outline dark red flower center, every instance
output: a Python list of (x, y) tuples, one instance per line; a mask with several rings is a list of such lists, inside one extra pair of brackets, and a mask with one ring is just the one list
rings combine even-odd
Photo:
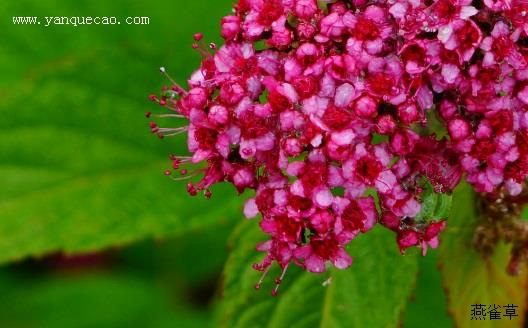
[(364, 213), (356, 201), (353, 200), (345, 209), (342, 215), (343, 224), (345, 229), (349, 231), (352, 231), (364, 229), (364, 224), (366, 217)]
[(206, 149), (210, 149), (215, 147), (216, 141), (218, 133), (217, 131), (211, 129), (205, 128), (198, 128), (196, 131), (195, 136), (196, 140), (199, 144), (201, 148)]
[(268, 97), (268, 101), (274, 111), (275, 112), (279, 113), (291, 108), (291, 103), (289, 99), (283, 95), (277, 92), (274, 92), (274, 91), (269, 93)]
[(357, 161), (356, 168), (356, 174), (366, 181), (364, 182), (373, 183), (380, 173), (382, 169), (382, 165), (374, 158), (370, 156), (364, 156)]
[(393, 85), (395, 83), (394, 79), (385, 74), (381, 73), (374, 73), (369, 76), (367, 81), (369, 90), (375, 95), (381, 96), (391, 94)]
[(338, 108), (334, 106), (328, 107), (323, 116), (323, 122), (330, 128), (334, 130), (340, 130), (348, 126), (352, 119), (352, 115), (348, 110)]
[(295, 79), (293, 83), (293, 84), (297, 92), (303, 99), (307, 98), (311, 96), (317, 92), (318, 88), (317, 80), (313, 77), (309, 76), (301, 76), (296, 78)]
[(463, 27), (456, 31), (456, 34), (459, 41), (460, 47), (463, 49), (469, 49), (476, 46), (478, 44), (480, 36), (478, 29), (469, 22), (467, 20)]
[(421, 65), (423, 65), (425, 62), (426, 57), (426, 53), (424, 49), (418, 45), (417, 44), (413, 44), (405, 48), (405, 49), (401, 54), (401, 56), (402, 60), (406, 62), (411, 61), (415, 62)]
[(523, 26), (524, 24), (528, 24), (528, 2), (527, 4), (525, 0), (515, 0), (517, 1), (512, 1), (513, 3), (510, 10), (508, 12), (507, 10), (507, 15), (510, 19), (513, 24), (517, 27)]
[(310, 164), (306, 167), (304, 172), (301, 178), (302, 183), (306, 193), (310, 194), (315, 188), (320, 186), (327, 181), (327, 166), (323, 163), (317, 163), (315, 164)]
[(435, 3), (433, 9), (434, 14), (440, 19), (444, 21), (446, 20), (450, 20), (454, 18), (458, 12), (458, 10), (459, 6), (456, 5), (453, 0), (440, 0)]
[(513, 120), (512, 113), (508, 111), (500, 111), (493, 116), (489, 120), (494, 132), (497, 134), (500, 134), (513, 129)]
[(474, 156), (481, 160), (486, 161), (488, 157), (495, 153), (496, 148), (494, 143), (491, 140), (486, 139), (478, 141), (474, 147)]
[(277, 0), (268, 0), (264, 1), (264, 5), (262, 9), (259, 14), (258, 21), (260, 25), (269, 26), (283, 14), (283, 6), (281, 2)]
[(335, 256), (339, 249), (339, 246), (337, 242), (334, 238), (328, 238), (326, 239), (312, 239), (310, 243), (312, 247), (313, 252), (318, 256), (325, 260), (328, 260)]
[(498, 62), (502, 60), (509, 55), (514, 47), (513, 43), (509, 38), (505, 36), (502, 36), (494, 40), (492, 47), (492, 51), (494, 52), (497, 57)]
[(379, 37), (380, 33), (378, 26), (375, 22), (371, 20), (364, 17), (360, 17), (357, 21), (354, 30), (353, 36), (357, 39), (366, 41), (369, 40), (373, 40)]

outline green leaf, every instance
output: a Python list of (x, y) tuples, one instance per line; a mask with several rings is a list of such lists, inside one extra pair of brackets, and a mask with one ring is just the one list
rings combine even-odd
[(491, 257), (485, 259), (475, 251), (472, 245), (473, 234), (478, 220), (478, 214), (476, 210), (474, 195), (470, 187), (464, 183), (455, 192), (453, 214), (443, 235), (439, 253), (439, 262), (441, 266), (443, 284), (447, 291), (450, 312), (455, 322), (458, 327), (475, 327), (475, 323), (471, 319), (471, 304), (483, 304), (487, 306), (495, 304), (501, 306), (512, 304), (519, 306), (518, 311), (519, 316), (511, 321), (507, 318), (490, 321), (489, 317), (484, 321), (478, 322), (478, 327), (523, 327), (527, 296), (527, 278), (525, 274), (515, 277), (508, 275), (506, 271), (510, 248), (503, 244), (499, 244)]
[(409, 254), (402, 257), (397, 250), (392, 232), (378, 227), (352, 241), (349, 252), (354, 258), (353, 266), (345, 270), (334, 270), (320, 275), (305, 272), (291, 264), (280, 287), (279, 296), (275, 298), (270, 295), (274, 279), (279, 273), (275, 264), (260, 291), (255, 291), (254, 286), (262, 274), (251, 268), (251, 264), (258, 262), (264, 255), (255, 251), (255, 244), (264, 238), (255, 222), (244, 222), (237, 229), (232, 238), (231, 244), (232, 252), (225, 267), (224, 274), (223, 289), (217, 309), (217, 322), (220, 327), (315, 327), (397, 327), (402, 312), (415, 283), (417, 268), (416, 256)]
[[(157, 0), (142, 4), (123, 0), (111, 1), (79, 1), (74, 5), (66, 5), (62, 0), (52, 0), (28, 3), (8, 0), (0, 7), (0, 36), (3, 42), (0, 57), (0, 116), (0, 264), (30, 256), (39, 256), (58, 251), (72, 253), (93, 251), (108, 247), (124, 245), (145, 238), (161, 238), (198, 230), (209, 225), (222, 225), (240, 219), (241, 200), (236, 198), (234, 187), (220, 186), (213, 190), (213, 199), (209, 202), (202, 197), (192, 198), (185, 193), (185, 182), (176, 183), (163, 176), (163, 171), (171, 165), (167, 158), (169, 153), (187, 155), (185, 138), (159, 140), (150, 134), (143, 112), (159, 110), (147, 98), (148, 94), (158, 91), (164, 81), (157, 68), (164, 65), (178, 81), (184, 81), (199, 64), (200, 55), (192, 49), (192, 35), (200, 28), (208, 41), (215, 41), (219, 33), (219, 18), (229, 12), (230, 3), (187, 2), (183, 5), (175, 4), (173, 10), (167, 10), (165, 1)], [(34, 26), (14, 26), (8, 18), (22, 15), (43, 17), (47, 15), (76, 16), (86, 16), (150, 16), (151, 25), (145, 26)], [(165, 121), (167, 125), (185, 125), (183, 121)]]
[(92, 273), (81, 275), (70, 275), (54, 277), (41, 277), (37, 280), (11, 276), (1, 272), (0, 277), (0, 286), (2, 290), (2, 297), (0, 301), (0, 327), (15, 327), (38, 328), (42, 327), (65, 328), (75, 327), (80, 328), (105, 327), (144, 327), (167, 328), (176, 326), (184, 328), (205, 327), (209, 318), (207, 313), (193, 310), (179, 302), (175, 302), (174, 296), (155, 284), (126, 274), (112, 275), (104, 273)]
[(437, 251), (429, 251), (427, 256), (419, 257), (419, 270), (416, 288), (412, 299), (409, 303), (406, 310), (403, 327), (408, 328), (445, 328), (454, 326), (453, 320), (449, 315), (447, 309), (447, 301), (443, 289), (440, 273), (437, 267)]
[(176, 238), (171, 238), (162, 242), (158, 241), (148, 240), (134, 244), (119, 251), (119, 260), (128, 272), (130, 268), (135, 271), (140, 271), (148, 277), (157, 277), (161, 275), (168, 278), (183, 289), (191, 291), (202, 288), (204, 284), (215, 282), (222, 271), (223, 266), (229, 255), (225, 245), (234, 228), (236, 221), (226, 224), (211, 225), (202, 229), (189, 232)]
[(449, 216), (451, 208), (452, 198), (452, 194), (442, 193), (436, 193), (433, 187), (429, 181), (425, 180), (423, 188), (424, 188), (422, 195), (421, 210), (419, 214), (414, 218), (418, 222), (427, 222), (433, 220), (438, 220), (445, 219)]

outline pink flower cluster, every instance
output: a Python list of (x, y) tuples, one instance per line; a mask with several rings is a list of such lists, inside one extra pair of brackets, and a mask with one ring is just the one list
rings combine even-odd
[(216, 45), (204, 46), (201, 34), (195, 35), (195, 47), (204, 57), (201, 67), (190, 77), (188, 92), (175, 83), (160, 96), (151, 98), (174, 113), (164, 115), (187, 118), (190, 122), (184, 127), (162, 128), (151, 122), (152, 131), (161, 137), (186, 132), (191, 157), (172, 156), (174, 170), (191, 163), (206, 163), (203, 178), (195, 184), (188, 183), (188, 192), (194, 195), (202, 191), (210, 198), (209, 186), (224, 181), (232, 183), (240, 193), (247, 189), (256, 190), (256, 195), (245, 204), (244, 213), (249, 219), (261, 214), (260, 226), (270, 239), (257, 247), (268, 255), (254, 268), (266, 272), (274, 261), (285, 271), (291, 262), (311, 272), (324, 272), (328, 262), (341, 269), (351, 266), (352, 260), (344, 247), (360, 233), (366, 233), (378, 222), (397, 233), (397, 241), (401, 251), (413, 246), (420, 246), (423, 252), (438, 245), (438, 234), (445, 228), (445, 221), (416, 217), (421, 212), (425, 180), (439, 193), (450, 193), (464, 175), (477, 191), (489, 193), (500, 191), (518, 194), (528, 173), (528, 0), (439, 0), (435, 1), (401, 0), (384, 1), (350, 0), (319, 1), (313, 0), (239, 0), (233, 15), (222, 18), (221, 32), (226, 44), (217, 49)]

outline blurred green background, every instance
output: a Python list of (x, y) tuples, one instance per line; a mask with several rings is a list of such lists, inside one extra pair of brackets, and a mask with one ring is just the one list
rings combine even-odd
[[(231, 11), (232, 0), (165, 1), (47, 0), (38, 1), (2, 0), (0, 14), (0, 327), (212, 327), (213, 308), (220, 292), (221, 272), (228, 255), (227, 240), (235, 225), (242, 220), (242, 199), (235, 197), (235, 190), (227, 186), (215, 187), (213, 200), (187, 197), (184, 183), (175, 183), (162, 175), (169, 164), (168, 153), (184, 154), (185, 138), (160, 140), (150, 135), (144, 112), (158, 109), (146, 99), (150, 93), (156, 93), (165, 82), (157, 69), (162, 65), (182, 84), (200, 62), (200, 57), (191, 47), (193, 33), (204, 32), (206, 42), (218, 41), (220, 18)], [(448, 315), (434, 253), (419, 260), (420, 271), (413, 300), (408, 306), (402, 322), (405, 327), (451, 327), (452, 322)], [(150, 25), (65, 26), (12, 25), (12, 16), (114, 16), (149, 16)]]
[[(157, 93), (166, 82), (159, 73), (159, 66), (165, 66), (177, 80), (183, 83), (200, 61), (200, 56), (191, 47), (193, 34), (200, 31), (211, 41), (218, 41), (220, 18), (230, 10), (232, 1), (79, 1), (53, 0), (35, 1), (3, 0), (0, 10), (0, 202), (0, 327), (203, 327), (209, 322), (210, 304), (218, 285), (223, 264), (227, 256), (226, 239), (240, 216), (241, 200), (231, 196), (232, 202), (187, 197), (184, 183), (173, 183), (162, 174), (169, 164), (168, 153), (186, 154), (184, 139), (160, 140), (150, 135), (144, 112), (158, 110), (146, 97), (151, 93)], [(83, 16), (150, 17), (150, 25), (62, 26), (12, 25), (12, 16), (64, 16)], [(227, 186), (212, 190), (217, 194), (223, 193)]]

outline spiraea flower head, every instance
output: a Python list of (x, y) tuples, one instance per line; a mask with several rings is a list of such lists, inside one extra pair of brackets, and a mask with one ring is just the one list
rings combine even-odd
[[(174, 126), (163, 127), (151, 122), (151, 131), (162, 138), (182, 134), (187, 134), (189, 155), (171, 155), (172, 168), (165, 173), (176, 180), (190, 179), (187, 188), (189, 194), (211, 196), (210, 186), (220, 182), (230, 182), (241, 193), (248, 189), (255, 191), (255, 196), (246, 202), (243, 213), (249, 218), (259, 217), (260, 227), (270, 239), (256, 247), (266, 255), (253, 267), (265, 273), (274, 262), (282, 268), (281, 281), (289, 265), (297, 265), (311, 272), (324, 272), (330, 265), (343, 270), (353, 263), (345, 248), (359, 234), (368, 233), (377, 223), (395, 231), (398, 248), (403, 252), (410, 247), (420, 247), (423, 253), (438, 246), (439, 235), (446, 225), (445, 217), (431, 216), (425, 204), (430, 194), (451, 193), (463, 177), (480, 193), (504, 192), (513, 196), (521, 193), (528, 170), (528, 4), (523, 0), (503, 1), (440, 0), (433, 1), (289, 0), (239, 0), (232, 14), (220, 20), (224, 45), (206, 44), (202, 33), (195, 34), (193, 46), (202, 56), (202, 63), (189, 79), (187, 88), (180, 86), (161, 69), (171, 82), (161, 95), (150, 98), (169, 112), (159, 116), (174, 118)], [(201, 169), (192, 169), (192, 164), (200, 164)]]

